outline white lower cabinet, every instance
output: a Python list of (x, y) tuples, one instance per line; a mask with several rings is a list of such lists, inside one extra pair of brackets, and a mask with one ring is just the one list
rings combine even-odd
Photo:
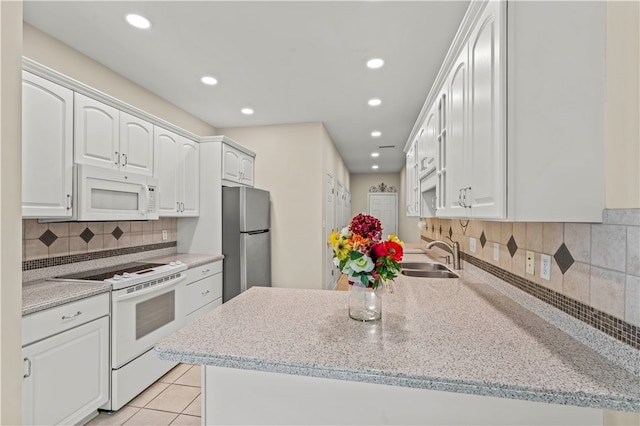
[[(109, 318), (108, 313), (109, 295), (107, 293), (72, 304), (64, 305), (23, 318), (23, 336), (36, 336), (38, 332), (33, 330), (41, 325), (49, 330), (50, 336), (22, 346), (23, 361), (22, 422), (27, 425), (77, 424), (95, 413), (99, 407), (109, 400)], [(91, 312), (86, 310), (100, 305), (100, 311)]]
[(185, 325), (189, 323), (222, 304), (222, 286), (223, 282), (222, 267), (222, 261), (217, 261), (187, 270), (186, 289), (182, 292), (184, 299), (181, 305), (184, 310)]

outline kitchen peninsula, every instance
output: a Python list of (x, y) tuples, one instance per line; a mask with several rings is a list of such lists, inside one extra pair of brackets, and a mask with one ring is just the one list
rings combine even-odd
[[(498, 284), (487, 280), (467, 264), (458, 279), (428, 279), (399, 276), (384, 297), (382, 322), (360, 323), (347, 317), (347, 292), (274, 288), (253, 288), (158, 343), (156, 353), (162, 359), (204, 365), (203, 396), (203, 424), (603, 424), (603, 409), (640, 413), (640, 354), (630, 348), (618, 348), (624, 356), (605, 356), (561, 330), (526, 307)], [(610, 338), (592, 339), (597, 346), (617, 345)], [(425, 255), (407, 255), (407, 261), (429, 260)]]

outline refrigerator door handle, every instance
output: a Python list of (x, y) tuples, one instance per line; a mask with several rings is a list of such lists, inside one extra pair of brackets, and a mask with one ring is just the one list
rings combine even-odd
[(255, 235), (269, 232), (269, 230), (267, 229), (263, 230), (259, 230), (246, 232), (246, 234), (251, 235)]

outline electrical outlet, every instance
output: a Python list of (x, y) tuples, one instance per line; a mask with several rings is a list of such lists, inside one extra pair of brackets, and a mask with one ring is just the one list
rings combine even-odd
[(469, 248), (472, 253), (475, 253), (476, 251), (476, 239), (472, 237), (471, 237), (469, 241)]
[(499, 261), (500, 251), (499, 243), (494, 243), (494, 248), (493, 257), (494, 261)]
[(162, 230), (162, 240), (164, 241), (168, 240), (168, 231), (166, 230)]
[(526, 273), (531, 275), (535, 275), (535, 253), (532, 251), (527, 250), (526, 253)]
[(545, 280), (550, 281), (551, 269), (551, 256), (546, 254), (541, 254), (541, 258), (540, 277)]

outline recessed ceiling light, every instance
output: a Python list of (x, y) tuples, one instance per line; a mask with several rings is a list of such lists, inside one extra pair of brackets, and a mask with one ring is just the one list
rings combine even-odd
[(131, 25), (137, 28), (142, 29), (147, 29), (151, 27), (151, 25), (150, 21), (146, 18), (140, 15), (134, 14), (127, 14), (125, 17), (126, 21)]
[(377, 106), (381, 104), (381, 100), (376, 98), (368, 100), (368, 105), (371, 106)]
[(372, 152), (371, 155), (371, 157), (375, 157), (373, 158), (379, 157), (380, 154), (377, 152)]
[(372, 165), (372, 169), (377, 169), (380, 167), (377, 165)]
[(372, 131), (371, 134), (372, 137), (379, 137), (381, 136), (381, 132), (379, 131)]
[(250, 108), (242, 108), (241, 111), (243, 114), (248, 115), (252, 115), (254, 112), (254, 110)]
[(201, 82), (207, 85), (215, 85), (219, 82), (214, 77), (208, 76), (204, 76), (201, 78)]
[(374, 59), (372, 59), (367, 62), (367, 67), (372, 69), (376, 69), (381, 67), (384, 65), (384, 61), (382, 59), (376, 58)]

